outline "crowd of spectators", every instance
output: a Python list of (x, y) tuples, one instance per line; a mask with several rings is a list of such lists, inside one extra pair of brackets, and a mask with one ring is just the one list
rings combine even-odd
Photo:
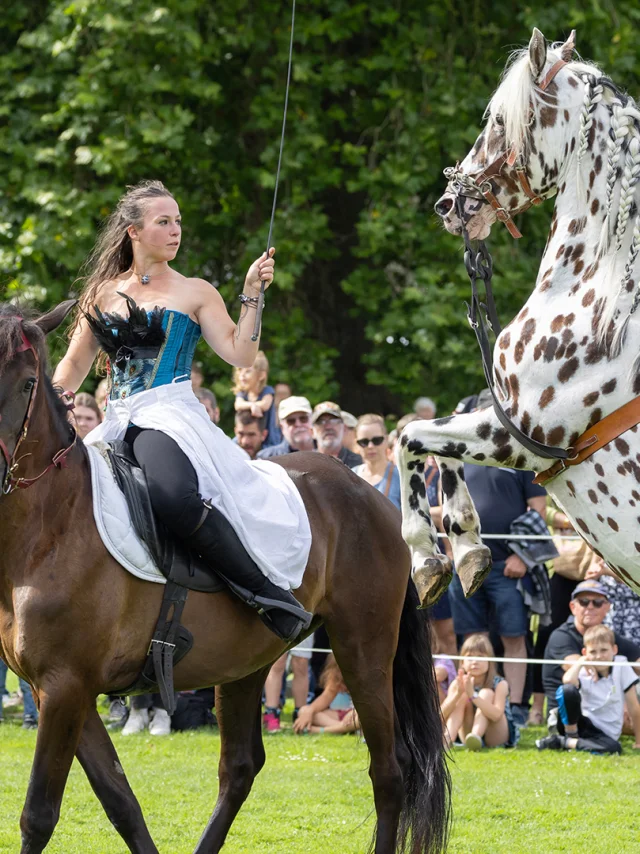
[[(584, 666), (585, 656), (640, 665), (640, 597), (616, 578), (582, 541), (565, 539), (573, 533), (568, 518), (550, 503), (543, 488), (534, 485), (532, 473), (465, 464), (464, 476), (485, 533), (505, 537), (484, 540), (492, 554), (492, 569), (479, 590), (467, 600), (455, 571), (450, 588), (431, 610), (432, 641), (446, 740), (471, 748), (516, 745), (521, 727), (547, 725), (549, 735), (537, 740), (538, 748), (617, 752), (621, 729), (636, 736), (636, 747), (640, 746), (640, 708), (636, 695), (637, 678), (632, 667)], [(400, 508), (400, 484), (393, 453), (395, 443), (408, 422), (436, 416), (436, 405), (429, 397), (418, 397), (413, 410), (397, 420), (391, 432), (381, 413), (350, 414), (333, 401), (312, 402), (286, 381), (270, 384), (268, 359), (261, 351), (252, 368), (235, 369), (231, 389), (234, 396), (233, 439), (252, 461), (303, 451), (326, 454), (339, 460)], [(320, 651), (330, 647), (323, 627), (274, 663), (265, 685), (263, 722), (266, 732), (278, 732), (287, 688), (292, 690), (294, 732), (342, 733), (357, 730), (358, 720), (334, 658)], [(130, 709), (116, 697), (110, 698), (109, 720), (126, 735), (146, 730), (156, 735), (213, 721), (213, 691), (185, 693), (173, 724), (156, 694), (132, 699)], [(102, 381), (93, 396), (83, 393), (76, 396), (74, 416), (81, 439), (101, 421), (108, 389)], [(442, 532), (442, 499), (438, 467), (430, 457), (423, 473), (433, 521)], [(194, 364), (192, 378), (195, 393), (212, 422), (220, 426), (220, 409), (215, 393), (205, 386), (201, 366)], [(462, 414), (491, 404), (487, 390), (464, 398), (453, 411)], [(37, 712), (26, 683), (21, 681), (25, 727), (37, 726)], [(549, 543), (534, 550), (517, 537), (523, 531), (550, 531)], [(527, 658), (553, 659), (557, 664), (527, 665)], [(0, 694), (4, 693), (6, 666), (0, 665)], [(461, 665), (449, 656), (470, 655)], [(445, 537), (439, 541), (441, 550), (450, 550)]]

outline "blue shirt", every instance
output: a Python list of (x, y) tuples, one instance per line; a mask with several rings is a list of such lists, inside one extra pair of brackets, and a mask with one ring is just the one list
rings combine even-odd
[[(500, 468), (464, 463), (465, 480), (480, 519), (482, 533), (493, 534), (509, 534), (512, 521), (528, 510), (528, 499), (539, 496), (546, 496), (546, 489), (533, 483), (534, 474), (529, 471), (521, 471), (509, 468)], [(494, 562), (504, 562), (511, 553), (508, 541), (491, 539), (484, 542), (490, 548)]]
[[(386, 468), (383, 476), (380, 482), (373, 487), (387, 496), (387, 498), (393, 502), (397, 508), (401, 510), (400, 484), (400, 479), (398, 469), (390, 461)], [(352, 467), (352, 470), (361, 477), (364, 469), (364, 464)]]
[[(265, 424), (265, 428), (268, 432), (262, 447), (264, 448), (276, 445), (282, 442), (282, 435), (278, 424), (277, 426), (275, 408), (273, 402), (271, 406), (264, 414)], [(267, 384), (258, 395), (255, 402), (261, 401), (268, 395), (275, 395), (275, 389)], [(247, 392), (239, 392), (235, 397), (247, 401), (249, 400)]]

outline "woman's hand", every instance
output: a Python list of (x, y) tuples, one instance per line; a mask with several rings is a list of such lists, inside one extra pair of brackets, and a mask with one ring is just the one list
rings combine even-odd
[(261, 282), (265, 281), (265, 289), (269, 287), (273, 280), (275, 263), (273, 259), (275, 252), (275, 248), (270, 248), (268, 258), (265, 252), (249, 267), (245, 281), (245, 292), (248, 290), (256, 294), (260, 291)]

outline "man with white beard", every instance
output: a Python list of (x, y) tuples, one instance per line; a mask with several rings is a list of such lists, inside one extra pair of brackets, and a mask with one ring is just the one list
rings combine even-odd
[(278, 417), (284, 440), (278, 444), (264, 448), (256, 455), (260, 459), (265, 459), (298, 451), (315, 451), (315, 444), (311, 424), (312, 409), (310, 403), (305, 397), (297, 396), (289, 396), (281, 401), (278, 408)]
[(338, 458), (350, 468), (362, 464), (362, 456), (343, 446), (344, 436), (344, 424), (340, 407), (335, 402), (326, 401), (319, 404), (314, 408), (312, 418), (313, 432), (317, 445), (317, 450), (321, 453)]

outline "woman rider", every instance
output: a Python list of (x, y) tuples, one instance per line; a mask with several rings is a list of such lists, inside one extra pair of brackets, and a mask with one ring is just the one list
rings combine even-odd
[[(87, 376), (100, 349), (106, 353), (111, 389), (104, 421), (85, 438), (85, 443), (123, 439), (129, 442), (147, 480), (151, 502), (156, 515), (177, 536), (233, 582), (249, 590), (265, 624), (288, 642), (309, 626), (311, 617), (289, 591), (301, 584), (311, 542), (309, 522), (300, 495), (283, 468), (268, 461), (250, 462), (211, 420), (191, 390), (190, 369), (195, 347), (201, 335), (215, 352), (231, 366), (252, 366), (260, 343), (250, 340), (261, 279), (269, 286), (274, 275), (274, 249), (251, 264), (245, 280), (239, 319), (234, 324), (218, 291), (203, 279), (185, 277), (168, 265), (177, 255), (181, 238), (181, 216), (176, 201), (162, 183), (149, 180), (129, 189), (111, 215), (88, 261), (88, 271), (68, 349), (56, 370), (52, 381), (62, 389), (76, 391)], [(277, 600), (282, 607), (269, 608), (263, 600)]]

